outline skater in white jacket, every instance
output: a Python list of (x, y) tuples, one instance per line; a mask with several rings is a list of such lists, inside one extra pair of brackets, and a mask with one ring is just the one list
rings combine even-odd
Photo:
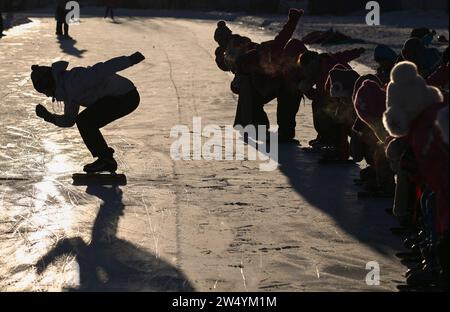
[[(139, 51), (130, 56), (117, 57), (103, 63), (99, 63), (91, 67), (77, 67), (67, 70), (69, 63), (62, 61), (54, 63), (51, 67), (34, 65), (32, 67), (31, 77), (35, 90), (57, 101), (64, 102), (64, 114), (60, 115), (50, 113), (41, 103), (35, 107), (37, 116), (54, 125), (65, 128), (71, 127), (76, 124), (83, 140), (93, 157), (98, 159), (94, 162), (85, 166), (84, 171), (88, 173), (94, 173), (108, 171), (114, 173), (117, 169), (117, 163), (113, 158), (114, 150), (108, 146), (100, 131), (106, 125), (131, 113), (136, 110), (140, 102), (140, 96), (134, 84), (128, 79), (117, 74), (117, 73), (137, 64), (146, 59)], [(86, 107), (80, 114), (80, 107)]]

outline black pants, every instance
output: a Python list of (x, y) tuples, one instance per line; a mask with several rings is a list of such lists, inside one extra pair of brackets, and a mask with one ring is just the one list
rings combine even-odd
[(103, 17), (107, 18), (108, 16), (109, 13), (112, 20), (113, 18), (114, 20), (114, 8), (112, 7), (107, 6), (105, 12), (105, 16)]
[(138, 91), (135, 89), (124, 95), (120, 96), (109, 96), (100, 99), (80, 113), (77, 118), (76, 123), (83, 140), (93, 157), (106, 158), (112, 157), (112, 153), (100, 131), (100, 129), (114, 121), (123, 117), (133, 112), (139, 106), (140, 98)]
[(296, 118), (300, 105), (301, 97), (300, 93), (293, 83), (286, 82), (281, 79), (269, 79), (259, 76), (253, 77), (247, 76), (243, 76), (240, 80), (238, 105), (236, 114), (235, 125), (247, 126), (251, 124), (256, 126), (261, 125), (265, 125), (268, 129), (270, 125), (269, 119), (264, 109), (264, 105), (276, 98), (278, 102), (277, 111), (277, 122), (279, 126), (279, 135), (281, 139), (290, 139), (295, 138)]
[[(57, 21), (56, 30), (56, 34), (58, 35), (62, 35), (69, 36), (69, 26), (66, 22), (65, 19), (58, 19)], [(63, 31), (64, 29), (64, 33)]]
[(287, 139), (287, 140), (295, 138), (296, 134), (295, 132), (296, 126), (296, 117), (299, 110), (301, 101), (302, 95), (295, 83), (285, 81), (281, 87), (279, 91), (277, 99), (278, 103), (277, 110), (277, 122), (279, 127), (279, 131), (278, 129), (280, 139)]

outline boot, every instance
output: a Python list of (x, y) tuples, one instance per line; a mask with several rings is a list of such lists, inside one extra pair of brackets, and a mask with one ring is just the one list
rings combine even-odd
[(115, 173), (117, 170), (118, 165), (114, 158), (99, 158), (94, 162), (85, 166), (83, 170), (87, 173), (93, 174), (95, 173), (106, 172)]
[(117, 163), (114, 158), (115, 149), (108, 147), (108, 151), (105, 155), (101, 155), (104, 157), (98, 157), (98, 159), (94, 162), (85, 166), (83, 170), (87, 173), (96, 173), (104, 171), (108, 171), (112, 173), (116, 171), (117, 169)]

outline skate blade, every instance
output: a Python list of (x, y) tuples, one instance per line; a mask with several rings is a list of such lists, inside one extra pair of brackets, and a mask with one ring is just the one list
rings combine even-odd
[(72, 175), (73, 183), (74, 186), (86, 186), (94, 184), (107, 185), (118, 185), (123, 186), (127, 185), (127, 179), (124, 174), (108, 173), (77, 173)]

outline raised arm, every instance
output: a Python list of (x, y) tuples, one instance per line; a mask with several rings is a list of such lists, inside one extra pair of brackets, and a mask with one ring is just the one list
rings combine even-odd
[(91, 67), (81, 67), (73, 68), (70, 72), (70, 79), (72, 84), (77, 86), (78, 90), (88, 89), (97, 86), (100, 82), (117, 73), (135, 65), (146, 59), (141, 53), (137, 52), (130, 56), (123, 56), (114, 58), (105, 62), (98, 63)]
[(291, 9), (289, 12), (289, 17), (287, 22), (277, 36), (275, 37), (272, 50), (273, 53), (281, 53), (284, 48), (289, 41), (292, 37), (297, 27), (299, 21), (304, 12), (303, 10)]
[(130, 56), (123, 56), (114, 58), (105, 62), (98, 63), (91, 67), (86, 68), (88, 69), (86, 74), (94, 76), (92, 78), (98, 79), (98, 80), (106, 78), (113, 75), (118, 72), (122, 71), (139, 63), (145, 59), (145, 58), (139, 51)]
[(356, 49), (347, 50), (340, 52), (338, 52), (330, 55), (334, 58), (340, 63), (348, 63), (360, 57), (365, 51), (365, 49), (363, 48), (354, 48)]

